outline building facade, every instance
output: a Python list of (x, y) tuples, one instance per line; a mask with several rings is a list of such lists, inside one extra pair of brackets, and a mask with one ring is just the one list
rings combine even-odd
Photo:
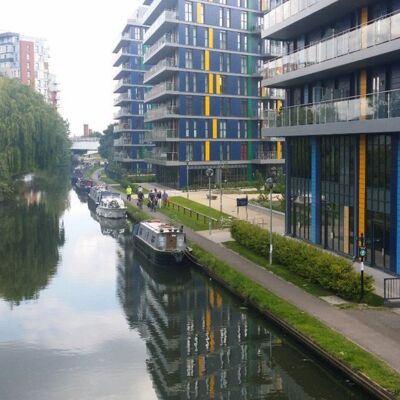
[(370, 1), (305, 1), (291, 0), (284, 2), (271, 0), (264, 18), (262, 36), (266, 39), (283, 41), (286, 54), (265, 62), (263, 85), (269, 88), (283, 88), (286, 92), (286, 107), (265, 112), (263, 135), (285, 136), (287, 145), (286, 186), (286, 233), (319, 245), (335, 252), (349, 256), (355, 256), (361, 235), (365, 237), (368, 253), (367, 260), (372, 266), (400, 274), (400, 207), (400, 143), (399, 139), (400, 107), (400, 0)]
[(144, 76), (144, 83), (153, 87), (145, 93), (146, 114), (144, 122), (151, 122), (153, 127), (148, 139), (156, 146), (147, 155), (147, 160), (153, 164), (158, 182), (174, 187), (185, 188), (188, 183), (191, 187), (206, 186), (208, 182), (205, 172), (208, 167), (214, 168), (213, 182), (251, 182), (257, 169), (265, 176), (269, 166), (284, 163), (280, 146), (267, 140), (261, 144), (260, 104), (261, 76), (259, 72), (261, 39), (260, 35), (261, 13), (259, 3), (255, 0), (226, 0), (216, 3), (200, 1), (168, 0), (147, 0), (148, 8), (143, 17), (143, 23), (149, 26), (143, 38), (145, 47), (144, 64), (149, 67)]
[(46, 102), (56, 108), (59, 100), (58, 94), (59, 90), (54, 75), (50, 73), (49, 64), (49, 51), (45, 40), (37, 38), (29, 38), (13, 32), (0, 33), (0, 75), (8, 77), (18, 79), (23, 83), (29, 86), (34, 90), (43, 95)]
[(114, 142), (115, 152), (114, 160), (118, 162), (131, 174), (143, 174), (151, 172), (151, 166), (144, 160), (146, 149), (152, 146), (145, 141), (151, 125), (144, 122), (144, 114), (146, 110), (146, 106), (144, 103), (144, 94), (146, 86), (143, 82), (145, 67), (143, 61), (143, 36), (146, 29), (142, 22), (142, 16), (146, 9), (145, 7), (139, 7), (134, 17), (128, 21), (122, 33), (121, 39), (114, 51), (117, 55), (114, 66), (119, 68), (114, 80), (118, 80), (114, 93), (118, 94), (115, 100), (114, 105), (119, 108), (114, 117), (119, 123), (114, 127), (115, 138)]

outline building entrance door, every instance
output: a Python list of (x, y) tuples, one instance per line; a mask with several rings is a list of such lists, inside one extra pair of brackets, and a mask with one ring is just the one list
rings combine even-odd
[(367, 237), (367, 245), (370, 249), (370, 256), (368, 257), (372, 266), (383, 269), (390, 269), (390, 250), (389, 252), (390, 238), (389, 228), (385, 222), (385, 218), (375, 218), (371, 220), (370, 233), (370, 238)]

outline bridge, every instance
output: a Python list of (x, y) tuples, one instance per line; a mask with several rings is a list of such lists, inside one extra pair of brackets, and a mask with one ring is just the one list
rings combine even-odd
[(98, 151), (99, 144), (99, 140), (98, 138), (88, 137), (72, 137), (70, 138), (71, 142), (71, 153), (74, 154), (84, 154), (90, 151), (90, 152), (94, 152)]

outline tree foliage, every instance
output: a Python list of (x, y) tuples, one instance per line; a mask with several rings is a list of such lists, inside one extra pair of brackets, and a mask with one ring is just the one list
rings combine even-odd
[(103, 134), (100, 139), (99, 152), (100, 156), (105, 159), (108, 160), (109, 163), (113, 161), (114, 147), (114, 125), (110, 124), (103, 132)]
[(42, 95), (36, 93), (29, 87), (11, 79), (0, 77), (0, 196), (10, 189), (12, 177), (35, 171), (50, 171), (55, 167), (66, 163), (68, 159), (69, 142), (67, 137), (68, 127), (66, 123), (54, 109), (44, 101)]

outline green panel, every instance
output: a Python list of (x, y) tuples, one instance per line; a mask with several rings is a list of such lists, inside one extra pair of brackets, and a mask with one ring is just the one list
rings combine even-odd
[(144, 159), (145, 150), (143, 146), (141, 146), (139, 150), (139, 155), (140, 159)]

